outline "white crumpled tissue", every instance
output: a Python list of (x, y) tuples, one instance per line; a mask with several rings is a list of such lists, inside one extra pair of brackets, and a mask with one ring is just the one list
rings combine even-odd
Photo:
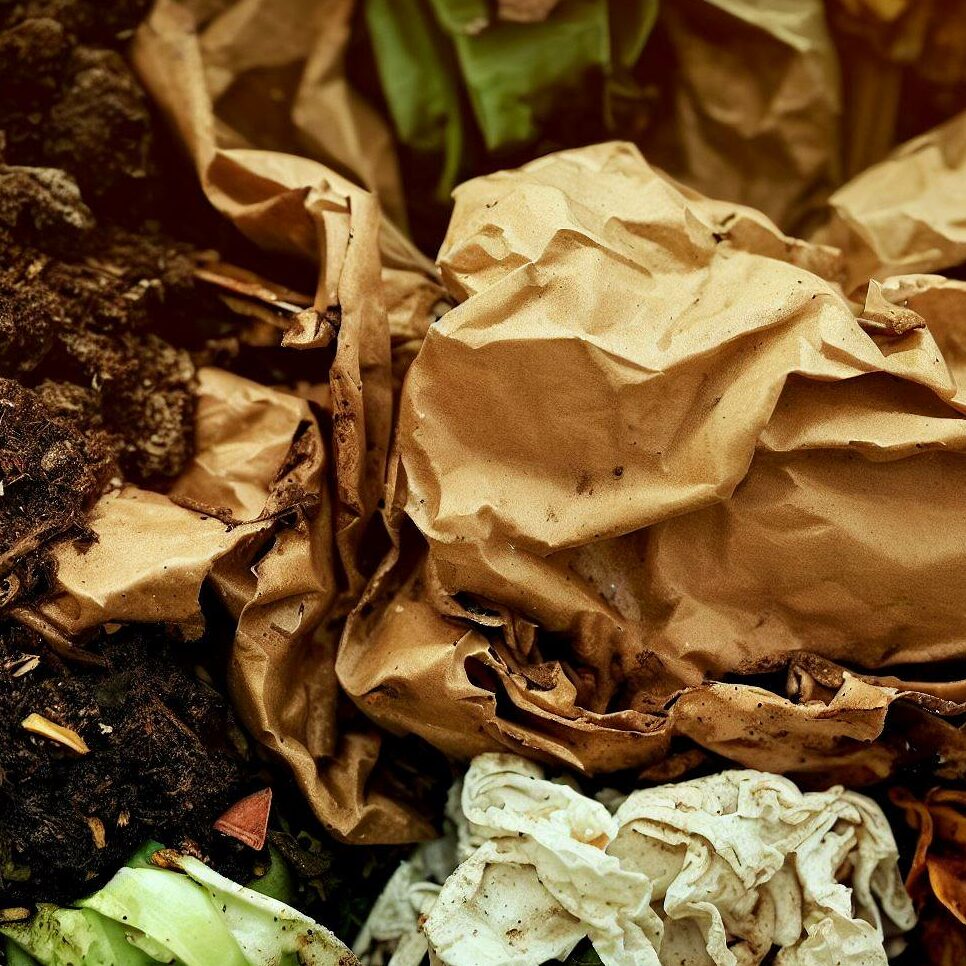
[(370, 966), (447, 966), (532, 966), (564, 959), (587, 937), (605, 966), (753, 966), (772, 954), (775, 966), (879, 966), (901, 948), (900, 935), (915, 924), (914, 910), (898, 873), (896, 844), (884, 814), (872, 799), (840, 787), (805, 794), (784, 777), (751, 770), (733, 770), (688, 781), (635, 791), (626, 797), (611, 793), (592, 800), (565, 780), (547, 780), (541, 766), (510, 754), (479, 755), (451, 792), (448, 813), (452, 823), (449, 837), (420, 847), (391, 879), (356, 941), (355, 952)]

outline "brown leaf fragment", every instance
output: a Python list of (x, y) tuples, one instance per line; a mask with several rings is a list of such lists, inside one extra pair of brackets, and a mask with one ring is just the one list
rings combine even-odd
[(961, 859), (943, 858), (930, 856), (926, 861), (930, 883), (937, 898), (961, 923), (966, 924), (966, 862)]
[(919, 831), (919, 836), (914, 857), (905, 882), (907, 890), (914, 892), (916, 883), (926, 868), (926, 858), (934, 836), (934, 827), (931, 814), (925, 803), (918, 800), (906, 788), (892, 788), (890, 792), (890, 798), (894, 804), (904, 810), (908, 824)]
[(244, 798), (229, 808), (213, 825), (215, 829), (242, 842), (252, 848), (259, 851), (264, 848), (272, 799), (272, 788), (266, 788)]
[(21, 723), (22, 727), (34, 734), (47, 738), (80, 754), (87, 754), (90, 750), (83, 738), (75, 730), (56, 724), (38, 713), (31, 713)]
[(937, 795), (933, 795), (929, 805), (937, 836), (949, 847), (966, 850), (966, 814), (949, 804), (942, 804), (940, 799)]
[(0, 909), (0, 923), (8, 923), (21, 921), (27, 919), (32, 915), (32, 911), (28, 908), (24, 907), (12, 907), (8, 908)]

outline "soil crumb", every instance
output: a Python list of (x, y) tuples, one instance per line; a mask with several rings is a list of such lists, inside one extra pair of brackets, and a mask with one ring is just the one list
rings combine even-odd
[[(99, 887), (147, 839), (199, 851), (228, 874), (240, 872), (244, 847), (210, 828), (220, 813), (243, 794), (244, 760), (239, 749), (244, 746), (225, 698), (196, 677), (185, 660), (190, 646), (175, 642), (159, 628), (133, 626), (110, 633), (103, 632), (86, 649), (105, 665), (67, 668), (37, 635), (12, 621), (0, 625), (0, 905), (29, 905), (38, 901), (68, 902)], [(85, 755), (24, 728), (21, 723), (33, 713), (76, 733), (90, 749)]]

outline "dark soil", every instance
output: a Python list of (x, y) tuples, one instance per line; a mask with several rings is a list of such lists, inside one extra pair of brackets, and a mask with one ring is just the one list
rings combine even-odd
[(195, 251), (165, 235), (151, 214), (164, 206), (162, 183), (154, 160), (152, 122), (146, 98), (119, 52), (149, 5), (146, 0), (99, 4), (90, 0), (31, 0), (21, 3), (0, 2), (0, 373), (7, 412), (0, 426), (0, 482), (7, 494), (0, 501), (0, 579), (17, 567), (13, 580), (0, 589), (0, 602), (35, 586), (44, 566), (43, 546), (51, 539), (82, 530), (83, 517), (112, 478), (160, 489), (183, 469), (192, 452), (195, 367), (187, 350), (177, 347), (185, 333), (197, 334), (199, 319), (217, 300), (194, 284)]
[[(83, 518), (115, 470), (113, 439), (95, 420), (84, 419), (85, 398), (71, 399), (65, 388), (46, 383), (38, 393), (24, 388), (13, 380), (0, 378), (0, 474), (4, 483), (0, 504), (0, 600), (11, 600), (38, 584), (44, 578), (45, 560), (42, 548), (55, 537), (86, 535)], [(45, 396), (57, 397), (51, 401), (66, 417), (55, 415), (55, 409), (45, 404)], [(73, 414), (68, 411), (69, 405), (76, 406)], [(79, 395), (85, 391), (75, 387)]]
[[(36, 249), (8, 241), (0, 274), (0, 373), (35, 388), (48, 380), (83, 390), (89, 416), (96, 414), (114, 435), (118, 461), (127, 479), (154, 485), (179, 473), (192, 452), (194, 367), (187, 352), (174, 347), (156, 333), (161, 326), (154, 319), (166, 310), (165, 299), (178, 294), (180, 270), (191, 280), (191, 264), (184, 255), (151, 239), (142, 239), (132, 260), (126, 234), (100, 232), (85, 245), (89, 253), (83, 262), (64, 262)], [(75, 401), (67, 405), (72, 411), (81, 397), (70, 390)], [(58, 394), (50, 390), (50, 402)]]
[(149, 7), (149, 0), (113, 0), (105, 5), (87, 0), (29, 0), (23, 3), (0, 2), (0, 128), (6, 132), (8, 162), (13, 164), (64, 169), (79, 183), (87, 201), (109, 203), (116, 208), (138, 200), (150, 172), (151, 122), (144, 94), (118, 52)]
[[(171, 641), (159, 628), (133, 627), (99, 635), (87, 651), (103, 660), (104, 667), (66, 667), (35, 633), (10, 622), (0, 625), (0, 906), (27, 905), (38, 900), (67, 902), (96, 889), (148, 838), (202, 853), (226, 874), (245, 877), (243, 856), (255, 854), (211, 829), (212, 821), (245, 792), (243, 743), (225, 699), (189, 670), (190, 646)], [(27, 732), (20, 724), (32, 712), (79, 733), (91, 750), (82, 756), (50, 739)], [(40, 657), (39, 663), (24, 673), (32, 654)]]

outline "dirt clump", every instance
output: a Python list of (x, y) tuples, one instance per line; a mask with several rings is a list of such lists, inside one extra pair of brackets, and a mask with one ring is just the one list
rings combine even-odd
[(175, 347), (156, 334), (152, 316), (162, 311), (165, 293), (165, 265), (161, 252), (152, 272), (113, 260), (111, 244), (91, 245), (87, 259), (74, 263), (61, 261), (35, 248), (9, 243), (0, 272), (0, 374), (34, 387), (44, 381), (67, 382), (84, 389), (89, 400), (96, 401), (100, 418), (117, 438), (119, 462), (126, 478), (140, 483), (157, 484), (181, 471), (191, 454), (194, 408), (194, 368), (188, 353)]
[(149, 6), (141, 0), (104, 5), (80, 0), (42, 0), (24, 3), (0, 3), (0, 127), (6, 134), (8, 162), (18, 165), (61, 168), (72, 174), (89, 200), (113, 203), (121, 215), (121, 206), (137, 205), (150, 177), (151, 121), (146, 99), (119, 51)]
[[(29, 905), (37, 901), (69, 902), (98, 887), (148, 838), (202, 852), (224, 871), (238, 874), (244, 863), (244, 847), (210, 828), (218, 815), (244, 793), (244, 745), (225, 699), (190, 671), (190, 646), (176, 642), (157, 627), (135, 626), (99, 635), (86, 650), (104, 665), (66, 667), (36, 634), (11, 621), (0, 625), (0, 905)], [(74, 733), (89, 750), (85, 753), (22, 726), (34, 714)]]

